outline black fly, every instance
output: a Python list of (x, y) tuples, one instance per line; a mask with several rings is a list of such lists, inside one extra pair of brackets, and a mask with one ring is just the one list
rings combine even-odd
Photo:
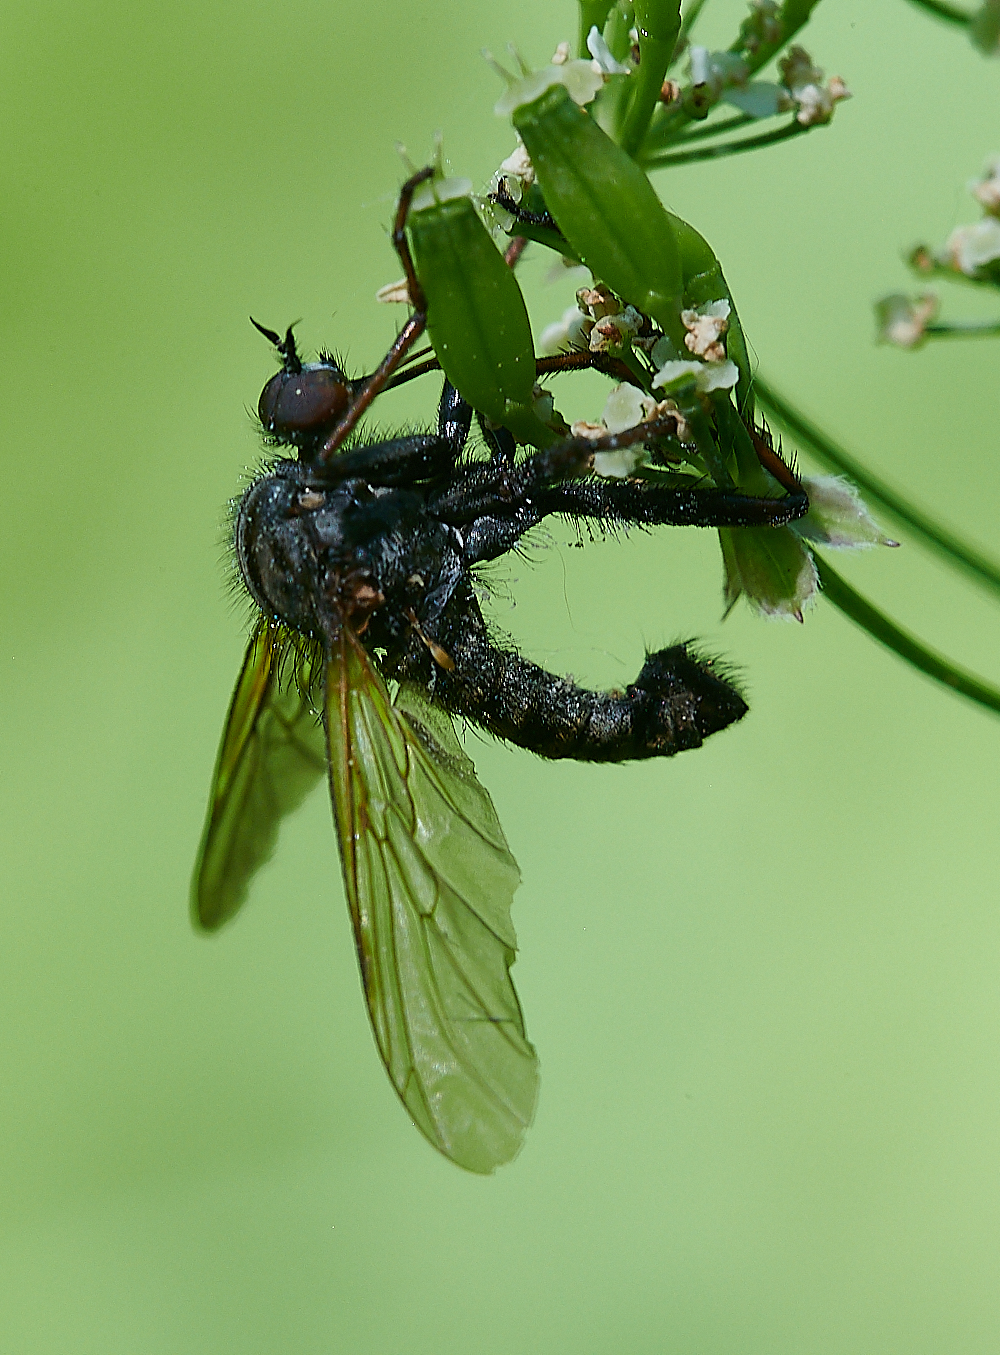
[(292, 338), (263, 330), (282, 357), (282, 369), (263, 389), (258, 410), (266, 433), (298, 454), (278, 461), (245, 492), (235, 514), (234, 547), (240, 576), (259, 612), (222, 739), (193, 889), (195, 922), (216, 929), (242, 906), (252, 875), (273, 851), (280, 821), (324, 774), (328, 775), (364, 989), (378, 1047), (394, 1088), (433, 1146), (466, 1168), (486, 1173), (518, 1152), (537, 1096), (537, 1061), (508, 972), (516, 953), (509, 908), (520, 876), (489, 798), (451, 727), (454, 714), (543, 757), (611, 761), (674, 755), (743, 717), (747, 705), (727, 677), (683, 644), (649, 654), (636, 680), (621, 692), (594, 692), (545, 671), (491, 634), (476, 597), (475, 566), (514, 549), (524, 533), (551, 514), (613, 526), (671, 524), (718, 526), (780, 524), (805, 512), (806, 498), (793, 480), (784, 499), (757, 499), (709, 487), (675, 488), (638, 479), (606, 480), (589, 473), (592, 455), (672, 431), (654, 421), (598, 441), (570, 438), (520, 459), (509, 432), (481, 424), (489, 459), (465, 457), (473, 410), (446, 381), (435, 431), (343, 446), (362, 414), (391, 379), (426, 324), (426, 304), (410, 258), (404, 230), (410, 199), (425, 170), (402, 189), (394, 235), (415, 311), (373, 376), (351, 381), (331, 358), (304, 366)]

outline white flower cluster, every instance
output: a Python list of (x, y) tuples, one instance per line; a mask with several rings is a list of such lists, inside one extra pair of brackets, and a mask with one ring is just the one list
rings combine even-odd
[(832, 76), (827, 84), (823, 84), (824, 72), (813, 65), (811, 56), (802, 48), (794, 44), (779, 64), (785, 86), (793, 103), (797, 108), (796, 120), (803, 126), (821, 125), (830, 121), (837, 103), (853, 96), (840, 76)]

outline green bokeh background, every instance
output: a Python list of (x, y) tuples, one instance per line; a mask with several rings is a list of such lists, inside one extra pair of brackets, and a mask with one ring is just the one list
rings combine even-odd
[[(243, 613), (226, 592), (220, 542), (224, 505), (258, 455), (250, 408), (273, 362), (246, 314), (347, 352), (357, 368), (380, 357), (400, 316), (372, 299), (399, 272), (384, 231), (401, 174), (394, 139), (422, 160), (440, 127), (452, 169), (482, 184), (513, 141), (491, 110), (497, 87), (477, 52), (516, 39), (537, 65), (576, 24), (571, 5), (442, 0), (426, 7), (383, 1), (38, 4), (5, 7), (2, 70), (3, 358), (0, 1060), (0, 1349), (24, 1355), (198, 1355), (345, 1352), (682, 1352), (686, 1355), (994, 1352), (1000, 1340), (1000, 897), (996, 865), (1000, 726), (881, 651), (827, 605), (800, 626), (761, 623), (741, 608), (722, 626), (718, 547), (711, 533), (671, 531), (573, 549), (566, 531), (499, 571), (495, 615), (532, 657), (594, 684), (631, 680), (647, 645), (695, 634), (744, 665), (754, 707), (745, 723), (677, 762), (604, 768), (549, 764), (482, 740), (469, 743), (522, 867), (516, 980), (544, 1069), (541, 1105), (522, 1157), (492, 1179), (471, 1178), (435, 1155), (405, 1119), (376, 1058), (360, 991), (327, 803), (318, 793), (289, 825), (244, 917), (213, 941), (189, 930), (186, 889), (221, 723), (244, 644)], [(899, 249), (979, 215), (963, 184), (999, 144), (997, 67), (901, 0), (823, 0), (805, 45), (855, 91), (830, 128), (774, 151), (656, 177), (664, 197), (718, 249), (763, 371), (871, 465), (989, 548), (997, 542), (996, 344), (938, 346), (911, 355), (874, 347), (870, 301), (908, 285)], [(837, 564), (904, 623), (982, 673), (1000, 675), (995, 606), (910, 541)], [(573, 294), (538, 258), (524, 269), (536, 323), (555, 319)], [(600, 381), (564, 377), (558, 403), (576, 418), (600, 412)], [(431, 416), (434, 380), (381, 403), (387, 422)], [(713, 0), (703, 39), (726, 43), (743, 4)], [(988, 314), (978, 295), (957, 289), (951, 313)]]

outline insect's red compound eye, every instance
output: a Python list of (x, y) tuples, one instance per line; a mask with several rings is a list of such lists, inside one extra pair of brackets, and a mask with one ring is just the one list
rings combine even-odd
[(265, 386), (258, 402), (258, 413), (265, 431), (282, 441), (297, 445), (310, 441), (333, 427), (351, 404), (352, 392), (339, 369), (323, 364), (309, 364), (297, 372), (279, 371)]

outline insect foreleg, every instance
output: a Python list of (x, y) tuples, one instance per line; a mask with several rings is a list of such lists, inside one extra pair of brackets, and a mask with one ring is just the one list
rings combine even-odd
[(709, 486), (675, 487), (637, 479), (614, 479), (594, 477), (563, 480), (548, 487), (535, 499), (545, 514), (562, 513), (574, 518), (593, 518), (610, 525), (690, 525), (708, 527), (779, 526), (803, 516), (808, 509), (807, 495), (801, 492), (774, 499), (755, 497)]

